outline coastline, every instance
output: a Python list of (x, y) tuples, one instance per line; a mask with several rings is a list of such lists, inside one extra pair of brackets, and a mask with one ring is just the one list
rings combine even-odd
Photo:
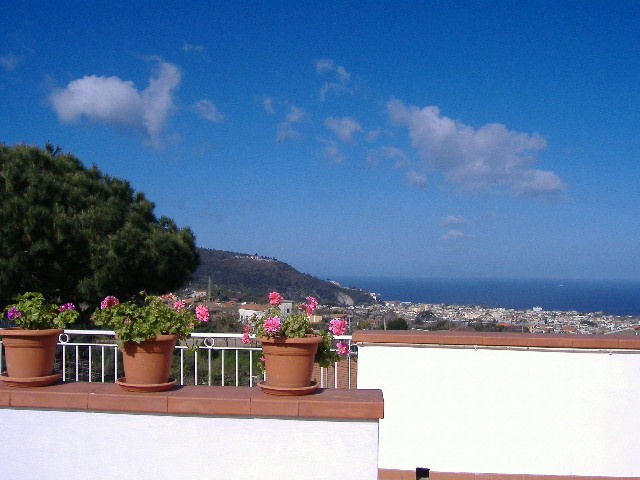
[(382, 304), (368, 305), (359, 305), (348, 307), (327, 307), (330, 312), (342, 313), (346, 310), (353, 329), (386, 329), (386, 325), (393, 320), (402, 319), (406, 322), (404, 329), (427, 330), (465, 330), (530, 333), (575, 334), (619, 334), (636, 335), (640, 333), (640, 315), (617, 316), (596, 312), (585, 313), (576, 311), (546, 310), (539, 307), (526, 310), (468, 305), (437, 304), (391, 301), (386, 301)]
[(503, 308), (525, 311), (537, 306), (546, 311), (555, 311), (589, 313), (601, 313), (618, 316), (640, 315), (640, 281), (628, 280), (583, 280), (561, 279), (485, 279), (467, 278), (457, 279), (447, 278), (338, 276), (334, 278), (343, 285), (360, 288), (379, 294), (383, 301), (394, 301), (430, 304), (442, 304), (464, 306), (483, 306), (489, 308)]

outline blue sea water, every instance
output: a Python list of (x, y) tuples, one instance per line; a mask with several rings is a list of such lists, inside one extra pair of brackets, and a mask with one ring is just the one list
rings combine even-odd
[(546, 310), (575, 310), (579, 312), (602, 312), (618, 315), (640, 315), (640, 281), (595, 281), (573, 280), (505, 279), (453, 279), (378, 277), (361, 277), (345, 276), (334, 279), (344, 285), (356, 287), (382, 294), (383, 299), (437, 304), (481, 305), (520, 309), (529, 309), (535, 306), (539, 306)]

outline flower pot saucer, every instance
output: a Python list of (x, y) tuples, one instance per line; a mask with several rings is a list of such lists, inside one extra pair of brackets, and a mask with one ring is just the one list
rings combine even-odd
[(60, 379), (61, 375), (57, 373), (49, 375), (36, 377), (11, 377), (4, 374), (0, 375), (0, 380), (6, 385), (12, 387), (38, 387), (50, 385), (56, 383)]
[(311, 393), (317, 389), (318, 385), (316, 381), (312, 381), (310, 385), (302, 387), (281, 387), (271, 386), (263, 381), (259, 381), (258, 385), (264, 393), (272, 395), (289, 396), (297, 396), (306, 395)]
[(155, 384), (134, 384), (126, 382), (126, 377), (121, 377), (116, 380), (116, 382), (123, 390), (133, 392), (158, 392), (170, 390), (174, 387), (176, 383), (176, 379), (171, 379), (167, 382)]

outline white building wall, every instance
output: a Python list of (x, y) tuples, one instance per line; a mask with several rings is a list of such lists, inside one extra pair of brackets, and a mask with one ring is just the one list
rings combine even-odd
[(325, 479), (330, 478), (377, 479), (377, 453), (378, 421), (355, 421), (271, 418), (237, 418), (140, 414), (0, 408), (0, 423), (4, 439), (0, 475), (1, 479), (93, 480), (110, 479), (164, 480), (189, 479)]
[(443, 472), (470, 472), (528, 474), (614, 476), (640, 476), (640, 356), (639, 352), (559, 351), (551, 349), (532, 351), (484, 348), (453, 348), (409, 345), (391, 346), (368, 344), (359, 347), (358, 388), (382, 388), (385, 401), (385, 417), (380, 422), (380, 468), (407, 470), (424, 467)]
[(261, 311), (249, 309), (244, 309), (240, 308), (238, 311), (239, 318), (239, 322), (244, 324), (245, 323), (249, 322), (254, 315), (259, 316), (263, 314), (263, 312)]

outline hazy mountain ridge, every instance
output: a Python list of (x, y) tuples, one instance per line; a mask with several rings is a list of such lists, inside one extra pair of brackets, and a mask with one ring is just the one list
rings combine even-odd
[(376, 303), (370, 292), (356, 288), (345, 287), (335, 282), (326, 281), (298, 271), (291, 266), (274, 258), (212, 249), (198, 248), (201, 263), (192, 276), (192, 287), (207, 289), (208, 278), (211, 278), (213, 294), (220, 292), (235, 292), (245, 301), (264, 299), (269, 291), (279, 291), (285, 298), (300, 302), (308, 295), (317, 297), (321, 303), (344, 305)]

